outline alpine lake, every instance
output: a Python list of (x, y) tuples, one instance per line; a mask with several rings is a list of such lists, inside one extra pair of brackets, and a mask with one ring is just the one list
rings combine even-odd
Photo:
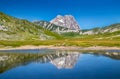
[(71, 50), (73, 51), (67, 50), (62, 50), (44, 49), (25, 49), (23, 50), (4, 50), (0, 51), (0, 79), (120, 79), (120, 51), (118, 50), (114, 50), (96, 51), (89, 51)]

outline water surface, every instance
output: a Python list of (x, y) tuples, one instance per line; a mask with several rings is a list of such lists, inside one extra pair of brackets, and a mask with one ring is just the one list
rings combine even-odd
[(120, 79), (120, 55), (119, 51), (111, 50), (113, 51), (89, 51), (85, 52), (79, 51), (59, 50), (48, 50), (44, 49), (40, 50), (38, 49), (34, 49), (36, 50), (20, 50), (2, 51), (0, 53), (0, 79)]

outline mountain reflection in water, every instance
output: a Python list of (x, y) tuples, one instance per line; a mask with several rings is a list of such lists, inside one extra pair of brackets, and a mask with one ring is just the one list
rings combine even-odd
[(118, 52), (110, 52), (106, 51), (102, 52), (98, 52), (84, 53), (86, 52), (82, 53), (79, 51), (55, 51), (51, 53), (10, 53), (6, 52), (8, 53), (1, 52), (0, 55), (0, 73), (2, 73), (8, 70), (21, 65), (26, 65), (33, 62), (36, 63), (49, 63), (49, 62), (55, 66), (59, 69), (63, 69), (62, 68), (66, 69), (70, 69), (74, 67), (80, 57), (80, 54), (92, 54), (98, 56), (100, 55), (108, 57), (114, 59), (119, 60), (120, 58), (120, 53)]

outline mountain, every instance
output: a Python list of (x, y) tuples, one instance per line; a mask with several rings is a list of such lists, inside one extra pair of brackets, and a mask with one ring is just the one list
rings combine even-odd
[(83, 38), (81, 35), (84, 35), (85, 37), (87, 40), (88, 39), (86, 35), (94, 35), (92, 36), (88, 36), (88, 37), (98, 39), (118, 39), (119, 41), (120, 31), (120, 23), (109, 25), (111, 26), (107, 26), (100, 28), (96, 28), (85, 30), (80, 30), (80, 28), (76, 21), (74, 17), (70, 15), (67, 15), (63, 16), (59, 15), (51, 21), (50, 22), (44, 21), (37, 21), (33, 22), (33, 23), (26, 20), (16, 18), (8, 15), (1, 12), (0, 13), (0, 40), (42, 40), (57, 39), (61, 39), (63, 37), (68, 38), (66, 37), (75, 38), (73, 37), (81, 38), (81, 37)]
[(34, 21), (33, 23), (37, 25), (41, 26), (46, 29), (54, 32), (60, 33), (68, 31), (69, 29), (65, 27), (56, 25), (47, 21)]
[(80, 27), (75, 19), (72, 15), (67, 15), (63, 16), (59, 15), (57, 17), (50, 21), (52, 23), (59, 26), (63, 26), (67, 28), (69, 28), (69, 30), (80, 30)]
[(0, 40), (34, 40), (38, 39), (36, 40), (41, 39), (41, 40), (54, 39), (58, 39), (62, 37), (58, 34), (56, 33), (54, 33), (48, 30), (43, 28), (43, 27), (36, 25), (26, 20), (17, 19), (17, 18), (7, 15), (1, 12), (0, 13)]
[(120, 31), (120, 23), (116, 23), (118, 24), (113, 24), (109, 26), (107, 26), (100, 28), (99, 27), (87, 30), (82, 30), (81, 29), (80, 34), (84, 34), (85, 36), (85, 34), (89, 35), (94, 34), (99, 34), (112, 33)]
[(80, 27), (75, 19), (72, 15), (67, 15), (63, 16), (59, 15), (58, 16), (49, 22), (45, 21), (34, 21), (33, 23), (37, 25), (41, 26), (51, 31), (56, 32), (60, 34), (60, 33), (73, 32), (79, 32), (80, 28)]

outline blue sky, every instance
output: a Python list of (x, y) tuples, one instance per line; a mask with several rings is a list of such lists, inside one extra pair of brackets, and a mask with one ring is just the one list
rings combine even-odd
[(12, 16), (14, 16), (18, 18), (26, 19), (30, 21), (37, 20), (44, 20), (49, 21), (54, 18), (59, 14), (60, 15), (64, 15), (69, 14), (74, 16), (78, 22), (82, 30), (83, 29), (87, 29), (95, 27), (100, 27), (109, 25), (115, 23), (120, 23), (120, 0), (0, 0), (0, 11)]

